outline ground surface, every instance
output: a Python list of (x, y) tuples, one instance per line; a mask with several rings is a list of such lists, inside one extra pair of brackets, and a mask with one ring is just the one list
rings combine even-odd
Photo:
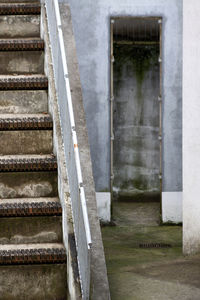
[[(137, 203), (121, 203), (115, 202), (113, 206), (113, 216), (115, 220), (116, 226), (107, 226), (102, 228), (103, 237), (111, 292), (111, 299), (114, 300), (178, 300), (200, 300), (200, 255), (194, 256), (189, 258), (182, 255), (182, 226), (159, 226), (159, 203), (147, 203), (143, 204)], [(171, 248), (155, 248), (141, 249), (138, 245), (142, 243), (161, 243), (170, 244)]]

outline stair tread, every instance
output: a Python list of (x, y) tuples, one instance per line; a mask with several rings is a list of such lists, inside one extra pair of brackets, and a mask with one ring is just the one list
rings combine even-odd
[(4, 198), (0, 198), (0, 205), (6, 203), (11, 203), (9, 204), (16, 203), (20, 203), (18, 204), (23, 203), (21, 204), (26, 203), (46, 203), (51, 202), (60, 203), (60, 201), (58, 197), (41, 197), (37, 198), (9, 198), (11, 199)]
[(42, 38), (38, 37), (17, 37), (13, 38), (11, 37), (3, 38), (4, 37), (0, 38), (0, 43), (1, 41), (4, 42), (2, 41), (9, 42), (9, 41), (13, 42), (15, 41), (20, 43), (22, 41), (29, 43), (31, 41), (38, 42), (36, 41), (40, 42), (38, 41), (44, 41)]
[(20, 114), (7, 113), (3, 114), (0, 113), (0, 119), (14, 119), (19, 118), (23, 119), (34, 118), (44, 118), (46, 117), (51, 118), (51, 115), (47, 113), (29, 114), (31, 113), (22, 114), (18, 113)]
[(57, 169), (57, 161), (54, 155), (53, 154), (47, 155), (25, 155), (21, 154), (23, 155), (0, 155), (0, 172), (26, 172), (43, 171), (56, 171)]
[(28, 79), (26, 80), (31, 79), (29, 80), (36, 78), (41, 79), (39, 78), (45, 79), (47, 78), (46, 75), (42, 74), (24, 74), (16, 75), (12, 75), (8, 74), (10, 75), (4, 74), (6, 75), (0, 75), (0, 80), (5, 80), (3, 79), (7, 80), (12, 79), (12, 80), (21, 79)]
[(40, 38), (25, 38), (21, 37), (23, 38), (1, 38), (0, 41), (0, 51), (29, 51), (40, 50), (44, 50), (44, 41)]
[(14, 203), (12, 202), (19, 203), (25, 203), (23, 202), (29, 203), (36, 202), (40, 203), (38, 202), (56, 202), (60, 203), (60, 201), (58, 197), (40, 197), (36, 198), (0, 198), (0, 205), (2, 202), (9, 203)]
[(20, 155), (16, 154), (18, 155), (0, 155), (0, 160), (8, 160), (6, 159), (11, 160), (11, 159), (16, 160), (22, 160), (27, 159), (25, 160), (32, 159), (36, 160), (51, 159), (55, 159), (55, 155), (53, 154), (18, 154)]
[(47, 89), (48, 87), (48, 78), (43, 74), (28, 74), (24, 75), (0, 75), (0, 90), (30, 90)]
[(63, 243), (34, 243), (32, 244), (7, 244), (1, 245), (0, 243), (0, 251), (18, 250), (27, 249), (65, 249)]
[(36, 14), (40, 14), (41, 10), (41, 5), (38, 3), (0, 3), (0, 15), (24, 15), (31, 14), (35, 15)]
[(47, 129), (49, 130), (53, 128), (53, 123), (52, 118), (49, 114), (43, 113), (45, 114), (0, 114), (0, 131), (11, 130), (42, 130)]
[(66, 251), (63, 244), (59, 243), (42, 243), (40, 244), (8, 244), (0, 245), (0, 265), (25, 264), (34, 264), (55, 263), (66, 263)]
[(60, 203), (59, 198), (27, 198), (23, 199), (0, 199), (0, 217), (11, 217), (16, 216), (20, 217), (21, 216), (25, 217), (34, 216), (61, 216), (62, 214), (62, 208)]

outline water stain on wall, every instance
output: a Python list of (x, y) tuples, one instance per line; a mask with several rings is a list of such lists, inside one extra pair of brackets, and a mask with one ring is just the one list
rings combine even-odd
[(114, 68), (114, 94), (115, 98), (114, 107), (114, 132), (115, 136), (114, 145), (114, 175), (113, 194), (115, 198), (132, 199), (143, 199), (147, 196), (155, 196), (159, 197), (160, 188), (159, 181), (159, 143), (158, 139), (159, 129), (159, 105), (158, 101), (159, 89), (159, 65), (158, 61), (159, 53), (159, 45), (140, 45), (114, 44), (114, 55), (115, 59)]

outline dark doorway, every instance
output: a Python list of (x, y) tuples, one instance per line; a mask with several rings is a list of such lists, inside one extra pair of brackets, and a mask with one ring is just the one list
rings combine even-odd
[(111, 176), (113, 174), (111, 185), (114, 199), (125, 201), (160, 201), (161, 189), (161, 149), (162, 145), (161, 128), (161, 43), (161, 25), (162, 23), (160, 18), (115, 18), (111, 20), (111, 101), (111, 133), (111, 158)]

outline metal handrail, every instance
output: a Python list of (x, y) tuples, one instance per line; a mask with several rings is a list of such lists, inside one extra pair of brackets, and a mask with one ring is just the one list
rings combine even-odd
[(77, 134), (76, 135), (74, 116), (72, 101), (70, 86), (69, 79), (67, 64), (66, 57), (64, 42), (60, 15), (58, 0), (54, 0), (55, 9), (57, 24), (59, 35), (59, 39), (61, 50), (62, 59), (66, 84), (67, 98), (68, 103), (70, 120), (72, 131), (72, 136), (74, 147), (75, 155), (75, 159), (80, 190), (81, 192), (81, 201), (83, 208), (84, 218), (87, 237), (87, 238), (89, 249), (92, 243), (88, 216), (86, 203), (85, 192), (83, 186), (82, 172), (81, 169), (80, 159), (78, 147)]
[[(77, 248), (79, 271), (80, 276), (83, 299), (89, 299), (90, 282), (90, 253), (92, 242), (86, 201), (85, 192), (83, 185), (83, 181), (81, 167), (75, 123), (71, 93), (69, 79), (64, 41), (58, 0), (45, 0), (45, 2), (47, 13), (47, 18), (49, 26), (49, 32), (53, 59), (53, 63), (55, 82), (59, 105), (60, 105), (61, 124), (66, 124), (69, 120), (71, 132), (71, 136), (67, 132), (67, 127), (62, 126), (62, 134), (65, 135), (63, 139), (64, 141), (65, 155), (71, 159), (71, 164), (73, 164), (73, 157), (76, 170), (76, 178), (69, 179), (69, 185), (71, 196), (72, 199), (74, 188), (79, 190), (80, 204), (79, 204), (77, 197), (77, 190), (74, 193), (74, 201), (72, 200), (72, 210), (75, 232), (75, 236)], [(88, 252), (89, 254), (87, 254), (81, 249), (84, 242), (82, 234), (83, 230), (80, 220), (80, 208), (82, 214), (84, 227), (84, 232), (86, 240)], [(67, 101), (66, 105), (68, 110), (64, 116), (62, 121), (63, 112), (62, 109), (62, 101)], [(68, 154), (71, 145), (73, 145), (73, 156)], [(64, 83), (64, 87), (59, 85), (60, 77), (61, 76)], [(70, 177), (70, 171), (74, 177), (74, 171), (68, 170), (68, 177)], [(50, 26), (55, 21), (56, 28), (56, 29)], [(58, 45), (52, 45), (57, 42), (54, 41), (55, 35), (58, 43)], [(73, 186), (70, 187), (70, 180)], [(85, 261), (87, 261), (87, 266), (85, 266)], [(59, 69), (61, 63), (62, 69)], [(81, 204), (81, 208), (77, 206)], [(88, 255), (88, 257), (84, 257), (84, 255)], [(56, 59), (57, 65), (54, 60)], [(59, 88), (64, 90), (60, 91)], [(66, 96), (62, 99), (63, 95)], [(56, 20), (52, 20), (53, 17)], [(61, 96), (59, 100), (59, 95)]]

